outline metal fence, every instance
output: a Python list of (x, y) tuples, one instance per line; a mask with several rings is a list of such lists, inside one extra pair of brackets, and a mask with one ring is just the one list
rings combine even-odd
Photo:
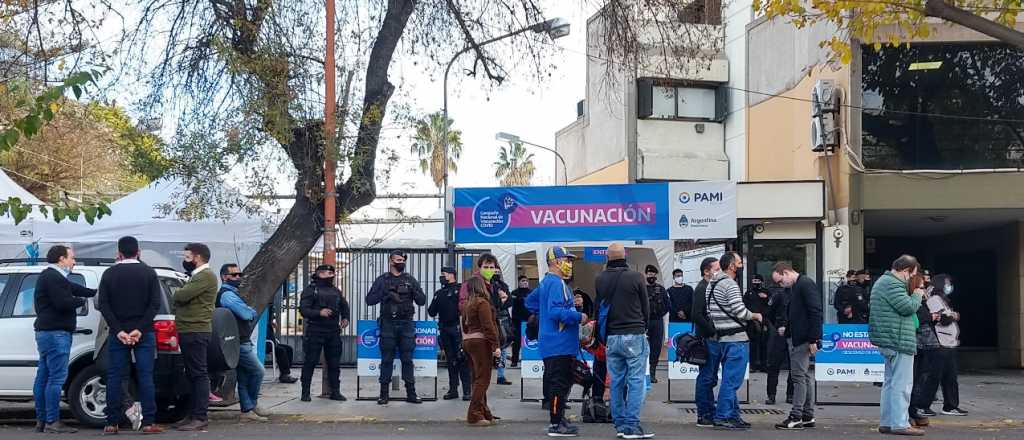
[[(343, 340), (343, 350), (342, 363), (351, 365), (355, 363), (355, 336), (357, 320), (377, 319), (379, 305), (368, 306), (364, 298), (376, 278), (389, 270), (389, 257), (391, 249), (372, 249), (337, 249), (337, 285), (349, 303), (351, 314), (350, 324), (342, 330)], [(307, 286), (316, 267), (322, 263), (322, 255), (312, 254), (307, 256), (286, 281), (282, 289), (283, 294), (277, 312), (277, 321), (280, 327), (280, 341), (294, 348), (294, 363), (302, 363), (302, 317), (298, 310), (301, 291)], [(418, 280), (426, 296), (428, 306), (434, 293), (441, 288), (439, 279), (442, 267), (447, 265), (447, 250), (443, 248), (403, 249), (407, 256), (406, 272)], [(478, 255), (489, 251), (477, 249), (457, 249), (456, 267), (464, 276), (469, 274), (460, 269), (465, 258), (475, 259)], [(425, 306), (417, 308), (416, 320), (430, 320)]]

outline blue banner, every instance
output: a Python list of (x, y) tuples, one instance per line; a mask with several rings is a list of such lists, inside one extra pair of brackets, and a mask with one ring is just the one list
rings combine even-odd
[(860, 324), (824, 324), (823, 328), (822, 345), (815, 358), (815, 375), (817, 380), (822, 381), (875, 382), (882, 381), (884, 374), (884, 361), (877, 348), (870, 342), (868, 325)]
[[(420, 377), (436, 377), (437, 370), (438, 330), (436, 321), (415, 321), (415, 348), (413, 352), (413, 358), (415, 366), (415, 376)], [(360, 320), (357, 324), (357, 356), (358, 376), (378, 376), (381, 358), (380, 339), (378, 324), (376, 320)], [(400, 358), (396, 345), (395, 356), (395, 371), (400, 372)]]
[(668, 239), (669, 231), (669, 204), (668, 185), (663, 183), (647, 184), (540, 187), (483, 188), (455, 189), (454, 201), (455, 217), (455, 238), (457, 243), (567, 242), (580, 241), (635, 240)]

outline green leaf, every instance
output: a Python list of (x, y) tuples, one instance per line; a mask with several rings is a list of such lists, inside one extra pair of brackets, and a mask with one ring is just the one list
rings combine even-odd
[(53, 217), (55, 222), (60, 223), (64, 218), (65, 220), (66, 216), (64, 208), (58, 206), (54, 206), (56, 207), (53, 207)]
[(44, 218), (48, 218), (48, 210), (46, 206), (42, 205), (37, 207), (38, 211), (42, 214)]
[(9, 209), (9, 206), (7, 201), (0, 201), (0, 216), (2, 216), (6, 215)]
[(88, 206), (83, 208), (82, 207), (82, 211), (85, 219), (88, 224), (92, 225), (96, 218), (97, 210), (97, 206)]
[(26, 137), (26, 138), (30, 138), (38, 133), (42, 125), (42, 122), (39, 116), (35, 114), (29, 114), (24, 120), (24, 126), (23, 131)]
[(80, 99), (82, 94), (82, 90), (80, 86), (77, 84), (73, 84), (71, 85), (73, 93), (76, 99)]
[(78, 221), (79, 217), (81, 213), (79, 208), (76, 206), (69, 206), (65, 208), (65, 213), (68, 219), (72, 221)]
[(100, 201), (97, 206), (99, 210), (99, 212), (103, 215), (110, 215), (112, 214), (112, 210), (110, 209), (109, 205), (102, 201)]
[(54, 113), (53, 112), (50, 108), (47, 108), (43, 110), (42, 114), (42, 118), (47, 122), (48, 122), (52, 121), (54, 117)]
[(31, 209), (30, 205), (16, 207), (12, 205), (11, 210), (11, 215), (13, 218), (16, 225), (21, 223), (27, 216), (27, 215)]

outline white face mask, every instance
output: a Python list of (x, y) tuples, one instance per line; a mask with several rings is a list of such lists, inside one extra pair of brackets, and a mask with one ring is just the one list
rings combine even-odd
[(681, 285), (683, 284), (683, 277), (681, 276), (677, 277), (675, 277), (674, 280), (675, 283)]
[(950, 284), (946, 284), (944, 287), (944, 294), (947, 295), (951, 295), (954, 290), (953, 286)]

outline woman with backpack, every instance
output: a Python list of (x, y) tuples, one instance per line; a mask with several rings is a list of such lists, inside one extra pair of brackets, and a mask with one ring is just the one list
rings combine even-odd
[(953, 309), (949, 297), (954, 291), (954, 287), (951, 276), (940, 274), (932, 278), (933, 289), (925, 304), (932, 316), (938, 318), (932, 324), (939, 346), (931, 358), (930, 372), (924, 385), (924, 395), (928, 399), (918, 408), (931, 413), (930, 404), (934, 399), (938, 388), (941, 384), (943, 394), (943, 405), (942, 414), (953, 416), (965, 416), (969, 413), (959, 408), (959, 395), (957, 357), (957, 348), (960, 344), (959, 313)]

